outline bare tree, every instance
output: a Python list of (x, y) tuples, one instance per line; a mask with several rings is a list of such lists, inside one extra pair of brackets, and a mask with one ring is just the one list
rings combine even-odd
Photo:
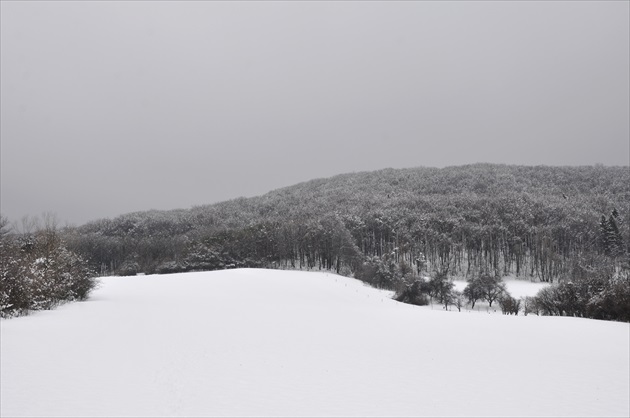
[(463, 294), (471, 305), (472, 309), (474, 309), (476, 301), (483, 298), (483, 294), (480, 281), (478, 277), (474, 277), (469, 280), (463, 292)]
[(454, 304), (457, 308), (459, 312), (461, 312), (461, 308), (465, 305), (465, 297), (462, 291), (454, 290), (452, 292), (452, 299)]
[(506, 290), (501, 277), (497, 274), (492, 275), (490, 274), (482, 274), (480, 277), (482, 294), (484, 299), (488, 302), (491, 308), (493, 302), (499, 298), (504, 294)]
[(521, 300), (513, 298), (510, 294), (506, 292), (505, 294), (501, 296), (498, 300), (501, 310), (503, 314), (512, 314), (517, 315), (520, 310)]
[(37, 231), (40, 227), (40, 223), (39, 218), (27, 215), (24, 215), (20, 220), (20, 222), (15, 221), (12, 228), (15, 232), (21, 235), (26, 236), (31, 235)]
[(0, 240), (2, 239), (10, 233), (12, 228), (11, 227), (8, 218), (5, 216), (0, 214)]

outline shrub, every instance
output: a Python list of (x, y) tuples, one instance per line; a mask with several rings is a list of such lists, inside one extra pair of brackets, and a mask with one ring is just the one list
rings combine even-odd
[(49, 229), (28, 237), (3, 237), (0, 243), (0, 316), (7, 317), (26, 314), (31, 310), (51, 309), (63, 302), (86, 299), (91, 291), (97, 286), (93, 272), (81, 257), (67, 249), (64, 244), (56, 235), (55, 230)]
[(531, 296), (526, 296), (528, 297), (523, 298), (523, 313), (526, 317), (529, 313), (533, 313), (539, 316), (540, 312), (538, 306), (536, 302), (536, 298)]
[(399, 290), (394, 297), (396, 301), (417, 305), (429, 305), (429, 293), (430, 287), (426, 281), (420, 278), (418, 278), (410, 283), (404, 282)]
[(403, 279), (403, 274), (391, 255), (387, 254), (382, 257), (383, 258), (375, 257), (368, 258), (357, 270), (355, 277), (360, 280), (365, 282), (375, 287), (385, 289), (396, 291)]
[(512, 314), (517, 315), (520, 310), (521, 300), (518, 300), (512, 297), (509, 293), (505, 292), (498, 300), (501, 310), (503, 314)]

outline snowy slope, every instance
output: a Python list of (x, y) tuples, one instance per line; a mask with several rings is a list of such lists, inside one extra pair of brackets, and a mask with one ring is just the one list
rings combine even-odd
[(102, 284), (90, 300), (21, 318), (1, 321), (0, 414), (4, 416), (454, 416), (629, 416), (629, 324), (571, 318), (492, 315), (441, 311), (401, 304), (388, 298), (388, 293), (364, 286), (361, 282), (331, 274), (246, 269), (214, 272), (102, 279)]

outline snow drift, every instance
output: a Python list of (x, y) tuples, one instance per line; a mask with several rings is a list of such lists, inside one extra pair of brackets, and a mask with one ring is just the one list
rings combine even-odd
[(157, 276), (105, 278), (89, 300), (25, 317), (1, 321), (0, 414), (4, 416), (445, 416), (629, 416), (629, 324), (573, 318), (489, 315), (484, 312), (450, 312), (402, 304), (389, 299), (390, 293), (367, 287), (355, 280), (331, 274), (247, 269)]

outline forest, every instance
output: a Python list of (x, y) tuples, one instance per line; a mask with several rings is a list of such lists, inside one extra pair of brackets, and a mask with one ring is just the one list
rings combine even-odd
[(134, 275), (249, 267), (327, 270), (358, 278), (376, 286), (398, 290), (422, 276), (462, 277), (468, 279), (489, 274), (498, 277), (511, 276), (552, 283), (568, 280), (579, 271), (589, 270), (606, 271), (610, 277), (627, 277), (630, 236), (630, 170), (626, 167), (586, 166), (576, 167), (526, 166), (474, 164), (458, 167), (395, 169), (346, 174), (306, 182), (273, 191), (258, 197), (238, 199), (186, 209), (129, 213), (112, 219), (99, 219), (77, 227), (67, 227), (59, 232), (68, 250), (88, 261), (91, 269), (101, 275)]
[(568, 271), (574, 258), (595, 253), (607, 253), (617, 257), (627, 253), (630, 193), (630, 172), (627, 167), (531, 167), (480, 164), (445, 168), (388, 169), (374, 172), (348, 174), (307, 182), (249, 199), (243, 198), (185, 210), (139, 212), (96, 221), (65, 231), (70, 248), (87, 257), (102, 274), (156, 273), (249, 266), (355, 271), (367, 259), (395, 253), (395, 260), (430, 272), (448, 264), (452, 275), (466, 276), (475, 270), (484, 269), (551, 282)]

